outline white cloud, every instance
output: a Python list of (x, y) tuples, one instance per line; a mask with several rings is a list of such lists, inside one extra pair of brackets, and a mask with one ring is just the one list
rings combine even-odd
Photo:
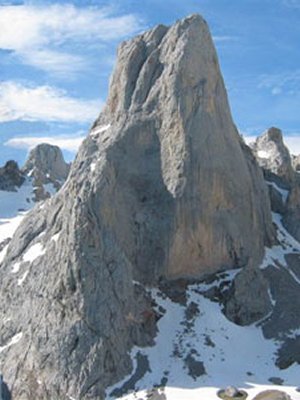
[(0, 83), (0, 122), (4, 122), (16, 120), (33, 121), (50, 121), (73, 122), (92, 122), (98, 114), (102, 105), (101, 101), (77, 99), (67, 96), (65, 92), (56, 88), (48, 86), (44, 86), (30, 87), (11, 81)]
[(213, 39), (215, 43), (224, 42), (232, 41), (236, 40), (236, 37), (230, 36), (213, 36)]
[(54, 73), (70, 59), (64, 52), (59, 56), (61, 45), (72, 44), (91, 44), (119, 40), (140, 30), (143, 23), (135, 15), (131, 14), (116, 16), (112, 14), (112, 10), (108, 8), (90, 7), (77, 7), (71, 4), (57, 4), (38, 6), (31, 5), (0, 6), (0, 48), (14, 51), (22, 61), (44, 69), (48, 62), (42, 60), (43, 54), (49, 59)]
[(64, 77), (67, 76), (69, 77), (80, 71), (88, 68), (88, 64), (85, 59), (79, 56), (67, 53), (49, 50), (48, 48), (44, 50), (35, 50), (26, 52), (19, 56), (23, 63), (42, 69), (45, 71)]
[[(289, 135), (284, 135), (283, 139), (285, 144), (288, 148), (291, 154), (297, 155), (300, 154), (300, 134), (294, 133)], [(250, 143), (255, 141), (257, 137), (258, 136), (244, 136), (244, 139), (247, 144), (251, 144)]]
[(24, 149), (29, 150), (35, 147), (39, 144), (43, 143), (47, 143), (53, 145), (59, 146), (62, 150), (66, 150), (72, 152), (76, 152), (81, 144), (85, 137), (86, 136), (73, 137), (75, 136), (52, 136), (54, 137), (49, 136), (33, 137), (27, 136), (29, 137), (24, 137), (12, 138), (5, 143), (4, 144), (8, 146), (20, 149)]

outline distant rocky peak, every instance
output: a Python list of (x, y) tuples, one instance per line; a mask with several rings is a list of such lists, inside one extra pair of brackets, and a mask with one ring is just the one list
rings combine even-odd
[(10, 191), (14, 191), (23, 184), (24, 180), (25, 180), (24, 176), (20, 170), (17, 163), (13, 160), (10, 160), (6, 162), (6, 164), (2, 167), (0, 167), (0, 190)]
[(28, 158), (23, 168), (24, 173), (29, 174), (32, 170), (34, 173), (39, 172), (40, 175), (44, 175), (52, 179), (64, 181), (67, 177), (69, 172), (70, 166), (65, 161), (61, 149), (57, 146), (52, 145), (45, 143), (41, 143), (31, 150)]
[(26, 162), (22, 169), (23, 173), (29, 176), (33, 181), (35, 196), (35, 201), (43, 200), (48, 197), (59, 189), (65, 181), (68, 175), (71, 166), (65, 162), (63, 155), (59, 147), (45, 143), (43, 143), (32, 149)]
[(293, 170), (291, 157), (288, 149), (285, 145), (283, 140), (282, 131), (276, 127), (271, 127), (260, 136), (256, 140), (253, 146), (253, 150), (259, 164), (264, 169), (268, 179), (275, 175), (283, 182), (281, 183), (290, 185), (294, 179), (294, 170)]

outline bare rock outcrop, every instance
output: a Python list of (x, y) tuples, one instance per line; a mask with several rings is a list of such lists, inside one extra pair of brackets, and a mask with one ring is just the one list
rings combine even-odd
[[(0, 271), (0, 346), (7, 346), (0, 354), (1, 369), (15, 400), (66, 398), (101, 399), (105, 397), (105, 389), (128, 373), (132, 367), (128, 351), (135, 345), (149, 345), (154, 340), (156, 316), (150, 298), (142, 284), (155, 286), (160, 278), (169, 279), (184, 277), (199, 278), (206, 274), (229, 268), (243, 267), (258, 264), (263, 257), (265, 245), (273, 241), (273, 231), (268, 194), (261, 170), (251, 152), (242, 142), (232, 121), (226, 93), (213, 44), (206, 22), (197, 14), (181, 20), (171, 27), (159, 26), (121, 45), (118, 52), (118, 60), (111, 82), (107, 104), (80, 149), (65, 185), (59, 193), (27, 216), (10, 243)], [(17, 262), (18, 272), (12, 275), (11, 270)]]

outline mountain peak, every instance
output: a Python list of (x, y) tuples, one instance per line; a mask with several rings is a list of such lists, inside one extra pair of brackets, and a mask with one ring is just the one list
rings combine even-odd
[[(9, 311), (11, 320), (9, 326), (2, 329), (8, 336), (21, 331), (30, 344), (25, 360), (19, 356), (24, 350), (22, 339), (5, 354), (3, 368), (7, 368), (9, 382), (13, 382), (14, 398), (21, 400), (27, 371), (33, 383), (28, 398), (68, 398), (94, 399), (105, 398), (105, 388), (127, 375), (132, 366), (128, 351), (133, 347), (152, 344), (156, 329), (157, 314), (145, 285), (156, 287), (162, 282), (172, 283), (178, 279), (197, 280), (207, 275), (234, 268), (257, 267), (263, 258), (264, 246), (272, 243), (273, 231), (268, 194), (262, 173), (250, 151), (242, 143), (232, 120), (226, 92), (213, 43), (207, 25), (200, 16), (194, 15), (177, 22), (169, 28), (160, 26), (122, 44), (118, 51), (118, 58), (111, 82), (107, 104), (81, 147), (63, 189), (42, 207), (37, 207), (29, 214), (12, 239), (0, 270), (0, 287), (12, 287), (11, 292), (4, 291), (0, 304), (0, 325)], [(27, 289), (22, 291), (14, 284), (14, 275), (8, 272), (12, 262), (25, 266), (31, 248), (40, 250), (32, 261), (22, 284)]]

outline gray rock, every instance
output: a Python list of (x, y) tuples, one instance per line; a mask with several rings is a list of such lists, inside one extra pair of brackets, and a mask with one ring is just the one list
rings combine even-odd
[(300, 172), (300, 155), (294, 156), (296, 155), (291, 155), (292, 161), (292, 165), (296, 172)]
[(272, 127), (260, 136), (252, 146), (252, 150), (259, 164), (264, 169), (264, 174), (267, 180), (276, 183), (279, 187), (290, 191), (286, 202), (283, 202), (279, 192), (273, 186), (269, 185), (270, 197), (272, 210), (283, 214), (283, 223), (286, 229), (300, 242), (300, 176), (296, 171), (298, 158), (291, 156), (288, 149), (284, 144), (282, 133), (280, 129)]
[(204, 365), (202, 361), (197, 360), (191, 352), (185, 357), (184, 362), (184, 364), (186, 368), (188, 371), (188, 375), (192, 377), (195, 380), (201, 376), (206, 374), (205, 366)]
[(239, 399), (243, 400), (247, 398), (248, 396), (246, 392), (242, 390), (240, 390), (233, 386), (229, 386), (225, 389), (222, 389), (217, 392), (219, 398), (226, 400), (235, 400)]
[(272, 383), (276, 385), (283, 385), (284, 381), (282, 378), (278, 377), (271, 377), (270, 376), (269, 381)]
[(37, 172), (45, 179), (48, 174), (50, 179), (64, 181), (67, 177), (70, 169), (70, 165), (65, 162), (61, 151), (59, 147), (45, 143), (38, 145), (31, 150), (27, 160), (22, 170), (27, 174), (31, 171), (34, 177)]
[(294, 278), (291, 272), (294, 272), (294, 276), (299, 280), (299, 271), (291, 267), (291, 262), (290, 257), (285, 257), (289, 267), (283, 267), (278, 264), (279, 269), (271, 266), (263, 270), (264, 276), (268, 283), (273, 301), (272, 313), (264, 323), (262, 327), (265, 338), (275, 338), (283, 340), (286, 335), (291, 331), (298, 329), (300, 322), (299, 310), (300, 304), (299, 293), (300, 287), (298, 282)]
[(0, 167), (0, 190), (7, 191), (16, 191), (16, 189), (22, 185), (25, 179), (16, 162), (12, 160), (10, 160), (3, 166), (5, 167)]
[(269, 286), (267, 281), (264, 277), (262, 271), (256, 268), (249, 268), (249, 267), (241, 270), (234, 279), (224, 304), (224, 313), (230, 320), (240, 325), (247, 325), (260, 320), (264, 317), (269, 314), (272, 309), (272, 306), (268, 292), (268, 288)]
[(224, 395), (228, 396), (229, 397), (234, 397), (238, 395), (239, 393), (238, 389), (236, 387), (232, 386), (228, 386), (224, 391)]
[[(11, 338), (22, 332), (20, 340), (0, 354), (1, 367), (12, 390), (14, 400), (61, 398), (102, 399), (108, 386), (118, 381), (132, 370), (132, 363), (128, 351), (135, 345), (143, 346), (154, 343), (156, 313), (152, 310), (151, 299), (141, 284), (156, 285), (160, 279), (189, 278), (197, 279), (207, 273), (248, 265), (250, 258), (254, 266), (262, 260), (265, 244), (271, 244), (274, 236), (267, 190), (262, 173), (248, 147), (242, 142), (232, 121), (226, 93), (212, 40), (206, 22), (197, 14), (178, 22), (170, 28), (159, 26), (121, 45), (118, 52), (118, 60), (111, 82), (107, 104), (81, 147), (65, 184), (59, 193), (26, 217), (9, 244), (6, 257), (0, 269), (0, 346), (7, 344)], [(44, 249), (32, 262), (23, 262), (24, 254), (34, 246)], [(15, 262), (21, 263), (19, 276), (9, 273)], [(10, 324), (3, 324), (8, 314), (11, 319)]]
[(51, 190), (47, 189), (47, 185), (52, 186), (52, 191), (56, 192), (60, 188), (67, 178), (71, 166), (65, 162), (61, 151), (59, 147), (45, 143), (37, 145), (34, 149), (32, 149), (24, 166), (22, 169), (23, 173), (33, 178), (33, 183), (35, 191), (35, 200), (38, 201), (51, 197)]
[(260, 393), (253, 398), (253, 400), (292, 400), (289, 395), (282, 391), (274, 390), (267, 390)]
[(300, 179), (298, 176), (294, 182), (292, 187), (288, 198), (286, 207), (286, 211), (283, 216), (283, 223), (286, 229), (300, 242)]
[(277, 128), (272, 127), (258, 137), (252, 148), (260, 166), (265, 170), (267, 177), (275, 179), (279, 185), (288, 186), (293, 182), (295, 174), (292, 165), (292, 160), (288, 148), (284, 144), (281, 130)]
[[(192, 16), (166, 30), (160, 27), (120, 46), (118, 61), (112, 80), (108, 102), (96, 125), (95, 129), (109, 123), (113, 126), (107, 132), (99, 135), (98, 142), (109, 140), (107, 136), (120, 136), (118, 141), (119, 155), (115, 152), (111, 160), (119, 172), (118, 181), (134, 190), (136, 216), (126, 221), (129, 230), (124, 246), (136, 254), (137, 250), (134, 244), (136, 233), (143, 238), (144, 248), (137, 261), (140, 278), (149, 279), (149, 259), (155, 276), (163, 274), (173, 279), (182, 276), (198, 276), (224, 268), (246, 265), (251, 254), (256, 264), (263, 254), (263, 243), (272, 241), (272, 228), (270, 223), (269, 202), (260, 171), (250, 152), (241, 142), (231, 118), (227, 97), (213, 45), (205, 22), (199, 16)], [(154, 50), (160, 73), (152, 76), (148, 66), (153, 64)], [(120, 215), (129, 215), (120, 206)], [(157, 210), (161, 210), (162, 219), (157, 217)], [(120, 231), (120, 240), (124, 241), (124, 234)], [(156, 240), (152, 236), (153, 228), (156, 232)], [(161, 192), (160, 199), (153, 195)], [(134, 149), (134, 155), (128, 148)], [(231, 171), (235, 171), (234, 180)], [(151, 223), (146, 216), (151, 216)]]
[(270, 200), (272, 212), (273, 211), (277, 213), (283, 214), (286, 212), (287, 208), (286, 204), (280, 192), (272, 185), (268, 185)]

